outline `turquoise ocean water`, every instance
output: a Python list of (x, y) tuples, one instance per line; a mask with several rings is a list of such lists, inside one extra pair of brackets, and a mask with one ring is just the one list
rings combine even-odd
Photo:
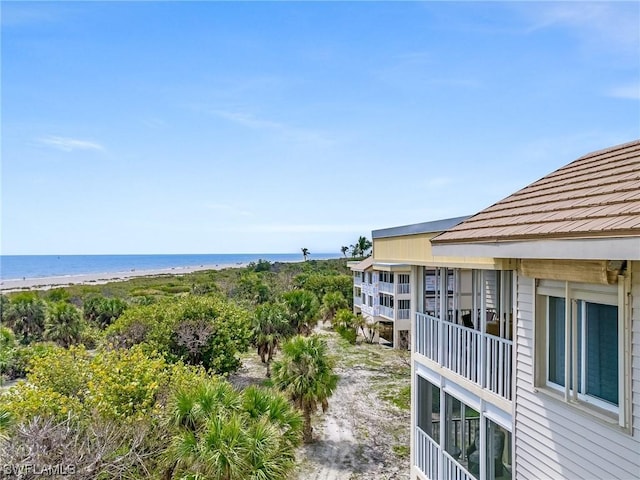
[[(294, 262), (303, 260), (301, 253), (283, 254), (183, 254), (159, 255), (0, 255), (0, 280), (13, 280), (27, 278), (56, 277), (63, 276), (145, 270), (166, 269), (185, 267), (214, 266), (232, 265), (251, 262), (256, 262), (260, 259), (276, 262)], [(316, 254), (312, 253), (309, 258), (316, 260), (341, 257), (339, 254), (322, 253)]]

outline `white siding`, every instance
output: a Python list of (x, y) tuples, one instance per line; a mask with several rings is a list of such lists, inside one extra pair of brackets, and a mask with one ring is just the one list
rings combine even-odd
[(636, 261), (634, 265), (632, 290), (633, 298), (632, 348), (633, 356), (633, 434), (622, 431), (615, 426), (606, 425), (590, 415), (545, 394), (534, 391), (534, 335), (532, 279), (518, 275), (517, 284), (516, 383), (514, 417), (515, 469), (517, 479), (585, 479), (606, 478), (635, 479), (640, 478), (640, 267)]

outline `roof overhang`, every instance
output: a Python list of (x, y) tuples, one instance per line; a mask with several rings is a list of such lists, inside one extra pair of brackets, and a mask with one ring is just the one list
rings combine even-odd
[(383, 271), (395, 272), (396, 271), (411, 271), (411, 265), (404, 263), (394, 263), (378, 262), (374, 262), (373, 266), (374, 270)]
[(367, 270), (371, 268), (373, 264), (373, 258), (374, 257), (370, 256), (365, 259), (361, 261), (355, 262), (348, 262), (348, 264), (349, 268), (353, 271), (362, 271), (360, 272)]
[(636, 236), (629, 237), (562, 239), (519, 241), (481, 242), (473, 243), (432, 243), (432, 251), (434, 256), (451, 256), (484, 257), (520, 259), (573, 259), (596, 260), (604, 259), (609, 260), (640, 260), (640, 237)]
[(380, 229), (372, 231), (372, 240), (383, 238), (430, 233), (437, 233), (445, 231), (459, 224), (470, 216), (462, 216), (458, 217), (433, 221), (388, 228)]

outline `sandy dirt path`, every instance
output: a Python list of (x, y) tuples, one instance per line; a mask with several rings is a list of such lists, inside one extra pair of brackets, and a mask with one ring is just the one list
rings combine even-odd
[[(292, 479), (299, 480), (403, 480), (409, 478), (409, 434), (410, 416), (408, 408), (408, 387), (410, 383), (410, 369), (408, 361), (408, 351), (402, 354), (387, 347), (376, 345), (366, 345), (349, 346), (332, 332), (320, 331), (326, 336), (330, 349), (336, 360), (336, 371), (340, 377), (337, 389), (329, 400), (329, 410), (325, 413), (318, 412), (313, 418), (313, 443), (300, 447), (298, 455), (299, 465)], [(243, 368), (231, 380), (235, 385), (242, 386), (264, 379), (264, 368), (255, 355), (246, 357)]]

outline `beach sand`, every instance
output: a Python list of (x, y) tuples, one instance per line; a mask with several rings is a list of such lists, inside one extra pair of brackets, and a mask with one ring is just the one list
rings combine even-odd
[(181, 275), (204, 270), (220, 270), (226, 268), (241, 268), (246, 267), (249, 263), (237, 263), (235, 264), (205, 265), (186, 267), (178, 267), (162, 269), (146, 270), (133, 270), (121, 272), (116, 272), (50, 277), (28, 278), (12, 280), (6, 280), (0, 281), (0, 292), (7, 293), (26, 290), (46, 290), (51, 288), (85, 284), (90, 285), (103, 284), (116, 281), (123, 281), (136, 277), (166, 275)]

